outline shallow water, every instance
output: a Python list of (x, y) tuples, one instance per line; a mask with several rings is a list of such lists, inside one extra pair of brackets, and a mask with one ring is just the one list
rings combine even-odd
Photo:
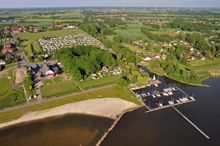
[(68, 115), (64, 116), (45, 119), (37, 121), (32, 122), (24, 123), (11, 127), (6, 128), (0, 131), (0, 145), (3, 146), (81, 146), (79, 145), (86, 146), (94, 146), (95, 144), (100, 138), (108, 127), (110, 127), (113, 122), (113, 120), (105, 118), (91, 116), (85, 115)]

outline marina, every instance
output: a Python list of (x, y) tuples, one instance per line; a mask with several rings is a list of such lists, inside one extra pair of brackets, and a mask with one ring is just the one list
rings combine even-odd
[(142, 88), (135, 90), (133, 90), (133, 92), (136, 96), (138, 98), (142, 101), (147, 109), (146, 113), (147, 112), (150, 112), (160, 110), (166, 108), (167, 108), (178, 105), (189, 103), (196, 101), (196, 100), (194, 97), (194, 95), (190, 95), (185, 92), (178, 87), (174, 85), (166, 87), (161, 87), (161, 84), (157, 85), (158, 86), (153, 85)]
[[(171, 108), (182, 117), (194, 128), (202, 135), (207, 139), (210, 139), (210, 137), (204, 132), (195, 124), (180, 111), (175, 107), (175, 106), (193, 102), (197, 101), (196, 100), (194, 97), (194, 93), (193, 95), (189, 95), (188, 93), (184, 91), (174, 84), (167, 85), (162, 82), (161, 83), (158, 79), (157, 81), (154, 74), (154, 78), (150, 81), (150, 84), (147, 84), (148, 85), (144, 88), (140, 88), (132, 91), (133, 94), (141, 101), (142, 101), (147, 110), (145, 113), (148, 113), (164, 109), (169, 108)], [(151, 84), (152, 83), (152, 80), (157, 84)]]

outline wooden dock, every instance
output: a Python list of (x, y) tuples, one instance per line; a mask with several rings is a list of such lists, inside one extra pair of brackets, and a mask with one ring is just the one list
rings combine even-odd
[(191, 121), (182, 113), (175, 107), (173, 106), (171, 107), (180, 115), (191, 125), (199, 132), (207, 139), (210, 139), (210, 137), (197, 126)]
[(180, 105), (193, 102), (197, 100), (193, 99), (193, 100), (186, 101), (184, 102), (176, 103), (171, 105), (169, 104), (164, 106), (151, 109), (146, 105), (145, 104), (145, 108), (146, 106), (148, 111), (144, 112), (147, 113), (152, 112), (164, 109), (172, 107), (179, 105)]

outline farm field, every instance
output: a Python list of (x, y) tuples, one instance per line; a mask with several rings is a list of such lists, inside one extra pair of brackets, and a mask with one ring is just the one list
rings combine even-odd
[(141, 32), (141, 29), (142, 25), (140, 24), (127, 24), (127, 26), (121, 26), (121, 27), (116, 29), (115, 31), (119, 37), (120, 37), (131, 40), (144, 39), (148, 39), (148, 38), (145, 34)]

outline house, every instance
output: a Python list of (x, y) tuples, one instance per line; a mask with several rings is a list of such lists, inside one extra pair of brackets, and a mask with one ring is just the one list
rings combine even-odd
[(108, 73), (109, 71), (108, 67), (104, 66), (103, 65), (101, 72), (103, 72)]
[(5, 59), (3, 59), (7, 62), (12, 62), (16, 59), (15, 55), (10, 52), (6, 52), (5, 55)]
[(34, 33), (40, 32), (40, 28), (38, 27), (34, 27), (33, 30)]
[(5, 65), (6, 64), (4, 60), (3, 62), (2, 58), (0, 61), (0, 65)]
[(3, 51), (4, 53), (8, 52), (12, 53), (12, 47), (11, 43), (7, 42), (5, 44), (4, 42)]
[(61, 74), (63, 71), (59, 65), (57, 64), (51, 66), (51, 70), (56, 74)]
[(150, 61), (152, 59), (150, 57), (146, 57), (145, 56), (144, 61)]
[(167, 56), (166, 54), (162, 54), (162, 60), (166, 60)]
[(46, 63), (44, 64), (43, 64), (41, 68), (41, 72), (43, 76), (48, 77), (50, 78), (55, 76), (56, 75), (49, 67)]
[(42, 76), (49, 77), (50, 78), (60, 74), (63, 72), (62, 68), (56, 63), (52, 63), (48, 64), (50, 63), (46, 63), (42, 65), (40, 71)]

